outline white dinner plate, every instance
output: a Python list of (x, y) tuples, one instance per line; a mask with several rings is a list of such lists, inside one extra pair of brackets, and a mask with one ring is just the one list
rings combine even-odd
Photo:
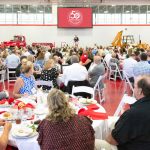
[(36, 109), (35, 108), (34, 113), (38, 115), (42, 115), (46, 113), (47, 111), (43, 109)]
[(39, 134), (38, 133), (37, 131), (36, 131), (32, 133), (28, 136), (24, 136), (24, 137), (17, 136), (15, 132), (16, 132), (17, 128), (16, 128), (12, 130), (12, 136), (16, 138), (17, 138), (21, 139), (19, 138), (25, 139), (33, 137)]
[(11, 105), (4, 106), (0, 105), (0, 108), (7, 108), (11, 106)]
[(4, 113), (0, 114), (0, 119), (7, 119), (7, 121), (9, 121), (16, 120), (12, 117), (4, 117)]
[[(22, 137), (29, 136), (32, 132), (33, 134), (33, 129), (32, 128), (24, 127), (20, 127), (16, 129), (18, 130), (15, 131), (16, 136)], [(23, 130), (23, 133), (20, 133), (19, 130)]]
[[(82, 106), (87, 106), (93, 104), (97, 104), (97, 101), (92, 99), (88, 99), (88, 100), (85, 98), (80, 98), (79, 100), (80, 104), (84, 105)], [(86, 101), (90, 102), (92, 103), (87, 104)]]

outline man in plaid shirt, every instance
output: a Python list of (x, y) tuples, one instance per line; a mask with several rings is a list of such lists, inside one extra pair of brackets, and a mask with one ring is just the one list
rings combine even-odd
[(150, 64), (148, 64), (147, 59), (147, 54), (145, 53), (141, 53), (140, 57), (141, 61), (134, 65), (133, 69), (134, 77), (135, 78), (136, 78), (142, 74), (145, 73), (150, 74)]

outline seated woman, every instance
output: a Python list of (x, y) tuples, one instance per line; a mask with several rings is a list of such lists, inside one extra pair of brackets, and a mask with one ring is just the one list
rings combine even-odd
[[(119, 69), (120, 69), (120, 64), (117, 58), (116, 59), (116, 54), (114, 53), (113, 52), (111, 56), (113, 57), (110, 59), (110, 63), (116, 63), (117, 64)], [(116, 69), (116, 66), (111, 65), (111, 69), (114, 70)]]
[(64, 93), (61, 91), (57, 89), (53, 89), (49, 94), (47, 98), (47, 100), (49, 112), (46, 117), (39, 125), (36, 131), (40, 134), (39, 135), (37, 140), (40, 146), (41, 150), (61, 150), (59, 149), (70, 150), (76, 149), (83, 150), (94, 150), (95, 137), (94, 134), (95, 132), (92, 126), (92, 120), (85, 116), (81, 115), (77, 115), (74, 109), (70, 106), (68, 101)]
[(17, 98), (21, 98), (21, 97), (26, 95), (29, 94), (35, 94), (37, 89), (36, 82), (35, 84), (35, 79), (32, 74), (33, 74), (33, 64), (29, 61), (28, 61), (25, 59), (23, 59), (22, 62), (21, 69), (20, 69), (22, 74), (20, 76), (16, 81), (13, 92), (13, 97), (17, 99)]
[(71, 65), (71, 59), (73, 51), (74, 50), (70, 50), (69, 55), (69, 56), (66, 61), (67, 64), (68, 62), (68, 65)]
[[(51, 59), (46, 61), (42, 71), (41, 74), (40, 80), (47, 81), (52, 81), (53, 85), (54, 88), (58, 88), (57, 81), (56, 80), (59, 74), (55, 68), (54, 61), (54, 60)], [(45, 90), (49, 90), (52, 88), (48, 86), (43, 86), (42, 89)]]
[(0, 138), (0, 150), (5, 150), (7, 146), (8, 141), (9, 133), (12, 127), (12, 123), (10, 122), (6, 122), (6, 120), (4, 119), (0, 119), (0, 126), (4, 126), (4, 130)]
[(2, 59), (5, 61), (8, 55), (9, 55), (8, 50), (9, 49), (5, 49), (2, 53)]
[(81, 65), (86, 67), (87, 71), (88, 70), (90, 66), (93, 61), (93, 56), (92, 52), (89, 51), (87, 57), (87, 61), (86, 59), (85, 63), (80, 62)]
[(43, 68), (45, 61), (44, 62), (45, 55), (45, 51), (46, 50), (42, 49), (38, 56), (36, 61), (34, 62), (38, 64), (39, 64), (41, 68)]

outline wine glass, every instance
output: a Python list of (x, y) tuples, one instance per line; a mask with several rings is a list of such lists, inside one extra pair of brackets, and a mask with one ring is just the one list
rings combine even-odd
[(23, 117), (24, 125), (26, 126), (27, 125), (26, 121), (28, 117), (26, 113), (26, 109), (23, 109)]

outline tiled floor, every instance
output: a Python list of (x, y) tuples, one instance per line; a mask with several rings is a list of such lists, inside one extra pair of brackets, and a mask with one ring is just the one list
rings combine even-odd
[[(102, 102), (102, 106), (104, 107), (106, 111), (109, 116), (113, 116), (123, 96), (124, 92), (124, 84), (125, 82), (119, 79), (116, 80), (118, 81), (109, 80), (108, 78), (104, 80), (105, 85), (106, 83), (107, 88), (105, 90), (105, 102)], [(5, 87), (7, 91), (8, 89), (10, 96), (11, 98), (12, 96), (13, 90), (15, 82), (11, 82), (8, 84), (6, 80), (5, 82)], [(132, 94), (131, 89), (130, 91), (128, 86), (128, 89), (127, 94), (131, 96)], [(1, 82), (0, 84), (0, 91), (4, 90), (3, 89), (3, 86)], [(98, 97), (96, 97), (96, 98), (99, 102)]]

